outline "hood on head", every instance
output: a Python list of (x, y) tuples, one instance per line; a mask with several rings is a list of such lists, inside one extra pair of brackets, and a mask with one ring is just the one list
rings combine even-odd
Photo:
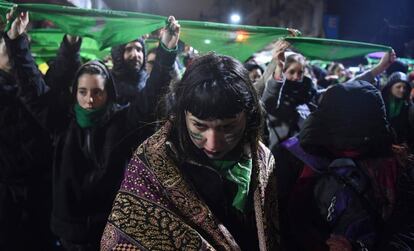
[(391, 87), (395, 84), (399, 82), (403, 82), (406, 86), (406, 91), (404, 95), (404, 99), (408, 99), (411, 91), (411, 87), (409, 83), (408, 78), (406, 74), (402, 72), (394, 72), (389, 76), (387, 84), (386, 84), (382, 90), (382, 94), (384, 99), (386, 100), (390, 94), (391, 92)]
[(330, 150), (359, 150), (370, 153), (387, 151), (392, 144), (393, 138), (386, 116), (385, 105), (380, 93), (372, 84), (364, 81), (353, 81), (335, 85), (327, 89), (317, 110), (311, 114), (305, 122), (303, 128), (300, 133), (300, 142), (304, 150), (314, 154), (323, 155), (329, 155)]
[(93, 65), (93, 67), (97, 67), (103, 71), (108, 77), (105, 86), (108, 96), (108, 102), (116, 103), (117, 101), (117, 89), (114, 81), (112, 75), (109, 70), (103, 62), (98, 60), (92, 60), (82, 65), (78, 70), (75, 76), (74, 81), (72, 85), (72, 94), (74, 97), (76, 103), (76, 96), (78, 84), (78, 79), (83, 72), (86, 67)]
[[(112, 47), (111, 51), (111, 55), (113, 63), (113, 67), (112, 71), (116, 74), (122, 74), (128, 71), (128, 67), (125, 62), (123, 58), (124, 51), (126, 46), (129, 43), (127, 43)], [(142, 46), (143, 50), (143, 63), (139, 71), (138, 72), (144, 71), (145, 70), (146, 60), (146, 52), (144, 40), (141, 38), (129, 42), (133, 42), (135, 41), (139, 42)]]

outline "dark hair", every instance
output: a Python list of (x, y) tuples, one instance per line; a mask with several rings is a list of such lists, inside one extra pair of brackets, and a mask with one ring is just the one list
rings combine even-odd
[(176, 133), (177, 141), (180, 154), (180, 158), (186, 158), (191, 154), (195, 154), (196, 150), (188, 134), (185, 118), (185, 111), (188, 111), (198, 118), (205, 120), (221, 119), (233, 117), (240, 112), (245, 112), (247, 121), (245, 134), (243, 140), (251, 143), (252, 147), (257, 147), (262, 117), (257, 95), (250, 81), (247, 71), (240, 62), (230, 57), (218, 55), (211, 53), (204, 56), (197, 58), (186, 70), (181, 80), (167, 96), (172, 102), (169, 117), (172, 118), (173, 125), (173, 129)]
[(337, 74), (336, 73), (337, 69), (339, 69), (340, 66), (343, 66), (344, 67), (342, 63), (337, 62), (333, 62), (329, 65), (328, 70), (328, 74), (333, 75)]
[(408, 71), (408, 65), (405, 63), (399, 60), (397, 60), (391, 64), (386, 70), (386, 74), (388, 78), (392, 73), (397, 72), (401, 72), (406, 74)]
[(244, 66), (249, 72), (256, 69), (259, 69), (262, 74), (264, 73), (264, 71), (263, 67), (262, 67), (258, 64), (252, 61), (248, 62), (247, 62), (243, 64)]

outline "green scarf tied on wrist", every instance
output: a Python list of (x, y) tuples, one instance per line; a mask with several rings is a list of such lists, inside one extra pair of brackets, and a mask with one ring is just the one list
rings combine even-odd
[(228, 180), (236, 184), (238, 188), (235, 196), (232, 203), (232, 206), (242, 212), (244, 212), (246, 202), (248, 196), (252, 170), (252, 159), (243, 156), (239, 162), (234, 161), (220, 160), (213, 161), (214, 167)]
[(388, 110), (389, 114), (388, 113), (389, 118), (393, 118), (398, 116), (400, 113), (404, 103), (404, 100), (400, 99), (396, 99), (395, 97), (391, 96), (389, 100), (389, 107), (388, 105), (389, 111)]
[(105, 112), (107, 106), (104, 106), (100, 108), (96, 109), (85, 109), (81, 107), (77, 102), (74, 106), (75, 116), (76, 114), (76, 120), (78, 124), (81, 128), (88, 128), (93, 127), (98, 124)]

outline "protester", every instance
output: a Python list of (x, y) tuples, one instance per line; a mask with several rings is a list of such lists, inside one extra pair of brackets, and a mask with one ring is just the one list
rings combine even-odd
[(327, 75), (322, 79), (318, 82), (318, 85), (324, 88), (326, 88), (334, 84), (346, 82), (348, 80), (349, 80), (346, 68), (345, 67), (342, 63), (336, 62), (332, 62), (329, 66), (327, 70)]
[(255, 83), (257, 80), (261, 78), (264, 72), (264, 69), (259, 65), (255, 62), (253, 61), (249, 61), (245, 63), (244, 62), (244, 67), (248, 70), (249, 74), (249, 77), (252, 83)]
[(387, 84), (383, 87), (382, 92), (382, 96), (384, 100), (386, 108), (387, 114), (387, 118), (397, 137), (397, 142), (400, 144), (407, 143), (412, 149), (414, 142), (414, 125), (409, 122), (414, 120), (408, 116), (414, 116), (414, 114), (409, 111), (413, 109), (413, 105), (410, 99), (411, 87), (408, 81), (407, 74), (400, 72), (393, 72), (389, 77)]
[(290, 45), (284, 41), (279, 41), (275, 47), (275, 57), (277, 60), (277, 67), (275, 71), (275, 76), (277, 80), (273, 79), (268, 81), (261, 99), (263, 103), (266, 113), (266, 123), (269, 134), (269, 147), (274, 154), (279, 143), (299, 132), (301, 125), (310, 113), (315, 104), (311, 104), (316, 93), (312, 80), (304, 75), (305, 67), (305, 58), (300, 54), (285, 51)]
[[(158, 68), (162, 70), (163, 74), (156, 73), (154, 74), (150, 74), (153, 68), (153, 64), (157, 63), (156, 57), (159, 56), (159, 50), (152, 54), (153, 58), (149, 58), (152, 67), (150, 72), (146, 72), (147, 64), (147, 58), (144, 40), (140, 38), (128, 43), (112, 47), (111, 53), (113, 64), (112, 72), (114, 79), (118, 86), (118, 102), (121, 104), (128, 104), (140, 96), (140, 91), (147, 85), (156, 85), (159, 83), (169, 83), (172, 79), (172, 77), (176, 77), (177, 75), (175, 68), (169, 69), (166, 71), (161, 67), (164, 65), (158, 65)], [(171, 52), (165, 40), (159, 46), (166, 52)], [(162, 34), (170, 32), (167, 28), (160, 31), (161, 39), (165, 36)], [(178, 52), (175, 49), (174, 53)]]
[(408, 159), (406, 148), (399, 146), (392, 146), (393, 139), (386, 116), (385, 107), (379, 91), (372, 85), (364, 81), (355, 81), (333, 86), (326, 91), (317, 110), (310, 115), (299, 135), (300, 145), (305, 152), (298, 151), (286, 145), (296, 156), (304, 161), (305, 166), (290, 196), (289, 211), (289, 220), (290, 232), (294, 237), (290, 243), (291, 250), (411, 250), (414, 243), (411, 237), (414, 229), (412, 196), (414, 176), (412, 160)]
[(170, 96), (174, 97), (173, 108), (164, 127), (137, 148), (132, 158), (113, 206), (101, 243), (101, 250), (112, 250), (120, 248), (160, 250), (279, 250), (278, 211), (274, 160), (270, 152), (259, 140), (259, 130), (261, 123), (261, 113), (257, 97), (246, 70), (242, 64), (230, 57), (209, 54), (193, 61)]
[[(18, 84), (17, 75), (21, 74), (20, 68), (27, 67), (29, 71), (34, 71), (36, 66), (26, 65), (19, 65), (19, 58), (14, 57), (13, 52), (16, 48), (6, 44), (8, 39), (6, 34), (2, 33), (0, 40), (0, 250), (31, 250), (52, 249), (52, 235), (49, 228), (51, 207), (51, 181), (52, 159), (52, 143), (49, 135), (37, 120), (33, 113), (26, 107), (24, 102), (19, 98), (20, 89)], [(26, 16), (22, 14), (13, 25), (12, 29), (19, 29)], [(39, 93), (44, 93), (47, 89), (38, 89)], [(30, 85), (29, 79), (21, 84)], [(23, 58), (28, 56), (22, 53)]]
[[(56, 136), (54, 163), (53, 186), (53, 205), (51, 226), (53, 231), (60, 239), (61, 243), (66, 250), (98, 250), (100, 240), (116, 191), (119, 187), (125, 168), (134, 147), (145, 139), (148, 135), (145, 125), (154, 121), (154, 116), (153, 112), (159, 96), (166, 87), (162, 82), (147, 84), (130, 106), (121, 106), (116, 103), (116, 96), (117, 86), (106, 66), (98, 61), (91, 61), (81, 66), (75, 75), (75, 80), (72, 87), (72, 101), (67, 104), (66, 108), (58, 113), (49, 111), (57, 108), (52, 101), (43, 102), (43, 96), (59, 99), (61, 95), (55, 95), (53, 90), (46, 93), (47, 88), (29, 52), (27, 39), (22, 34), (28, 23), (28, 14), (24, 13), (14, 21), (8, 35), (18, 71), (20, 94), (25, 106), (37, 115), (37, 119), (43, 122), (44, 127), (49, 129)], [(153, 70), (154, 77), (160, 75), (167, 76), (176, 56), (175, 50), (179, 37), (179, 25), (173, 17), (169, 17), (171, 32), (163, 33), (162, 44), (166, 49), (160, 48), (157, 52), (159, 59)]]

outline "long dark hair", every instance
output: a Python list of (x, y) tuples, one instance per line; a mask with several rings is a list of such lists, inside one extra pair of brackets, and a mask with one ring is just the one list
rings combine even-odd
[(240, 112), (245, 112), (246, 116), (246, 129), (242, 141), (251, 143), (253, 153), (257, 149), (259, 135), (262, 119), (261, 111), (256, 92), (250, 81), (247, 71), (240, 62), (230, 57), (218, 55), (211, 53), (195, 59), (187, 69), (182, 78), (167, 96), (171, 103), (171, 108), (169, 113), (169, 117), (172, 122), (174, 137), (178, 142), (175, 142), (181, 159), (194, 156), (198, 152), (196, 148), (189, 137), (186, 122), (185, 112), (188, 111), (198, 118), (205, 120), (221, 119), (233, 117)]

